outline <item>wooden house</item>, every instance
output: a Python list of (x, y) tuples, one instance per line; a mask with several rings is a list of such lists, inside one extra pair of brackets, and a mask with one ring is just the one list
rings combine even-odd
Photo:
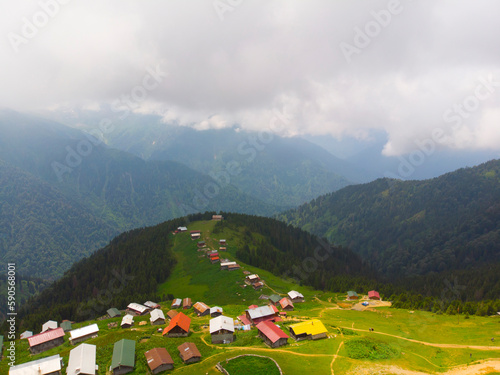
[(354, 291), (348, 291), (347, 294), (347, 300), (355, 300), (359, 299), (358, 294)]
[(380, 300), (380, 296), (378, 292), (374, 290), (368, 292), (368, 298), (372, 300)]
[(225, 239), (220, 239), (219, 242), (219, 246), (227, 246), (227, 243)]
[(258, 329), (259, 335), (264, 341), (267, 345), (273, 348), (279, 347), (287, 344), (289, 336), (283, 331), (273, 323), (269, 321), (264, 321), (257, 324), (256, 328)]
[(122, 339), (114, 344), (113, 354), (112, 359), (112, 363), (109, 370), (111, 371), (113, 375), (119, 375), (127, 373), (133, 371), (135, 366), (135, 341), (127, 339)]
[(163, 371), (173, 369), (174, 365), (174, 362), (168, 352), (165, 348), (154, 348), (144, 353), (149, 367), (152, 373), (153, 374), (157, 374)]
[(134, 323), (134, 319), (133, 321), (134, 316), (129, 314), (127, 314), (122, 318), (121, 327), (122, 328), (130, 328)]
[(58, 346), (64, 344), (64, 337), (65, 333), (63, 329), (59, 327), (55, 329), (51, 329), (36, 335), (29, 337), (28, 340), (29, 345), (31, 354), (38, 354)]
[(122, 315), (121, 314), (121, 313), (117, 308), (113, 307), (109, 309), (108, 308), (107, 313), (110, 318), (114, 318)]
[(293, 303), (299, 303), (304, 302), (304, 296), (300, 293), (296, 291), (293, 290), (287, 293), (290, 299)]
[(150, 314), (150, 321), (152, 325), (161, 325), (165, 324), (165, 316), (162, 310), (158, 309), (154, 309)]
[(184, 298), (183, 301), (183, 309), (190, 309), (192, 307), (192, 303), (191, 298)]
[(228, 271), (233, 271), (239, 269), (240, 269), (240, 265), (238, 264), (230, 264), (232, 265), (228, 265)]
[(178, 298), (177, 298), (175, 299), (174, 299), (171, 305), (171, 309), (176, 309), (181, 307), (182, 303), (182, 299)]
[(96, 346), (83, 343), (70, 351), (69, 358), (68, 366), (66, 372), (67, 375), (94, 375), (98, 374), (98, 367), (96, 364)]
[(59, 354), (52, 356), (21, 364), (12, 366), (9, 369), (9, 375), (26, 375), (30, 374), (37, 375), (62, 375), (62, 359)]
[(282, 320), (278, 316), (278, 311), (275, 306), (270, 305), (266, 305), (268, 306), (263, 306), (251, 309), (246, 310), (246, 315), (247, 319), (255, 325), (263, 321), (278, 321)]
[(321, 321), (317, 319), (311, 319), (313, 320), (306, 321), (289, 326), (289, 330), (291, 335), (296, 341), (306, 340), (314, 340), (328, 337), (327, 336), (327, 331), (325, 327)]
[(206, 246), (206, 245), (205, 241), (198, 241), (197, 246), (199, 247), (197, 248), (202, 248)]
[(234, 342), (234, 329), (234, 319), (221, 315), (217, 317), (210, 320), (210, 328), (211, 340), (212, 344), (223, 344), (230, 343)]
[(99, 336), (98, 335), (99, 329), (97, 324), (93, 324), (83, 327), (70, 331), (70, 336), (69, 340), (72, 345), (75, 345), (88, 339)]
[(190, 235), (192, 240), (200, 239), (201, 237), (201, 232), (198, 230), (194, 231), (190, 231)]
[(264, 285), (263, 282), (259, 281), (257, 282), (252, 284), (252, 286), (255, 290), (259, 290), (263, 288)]
[(274, 294), (269, 297), (269, 302), (275, 306), (279, 305), (279, 303), (282, 298), (282, 297), (276, 294)]
[(225, 261), (227, 262), (221, 262), (220, 265), (220, 269), (223, 270), (228, 270), (229, 268), (229, 266), (236, 265), (237, 265), (237, 263), (233, 261), (229, 262)]
[(146, 314), (146, 313), (151, 310), (147, 307), (143, 305), (136, 303), (130, 303), (127, 307), (126, 312), (131, 315), (138, 316)]
[(246, 282), (249, 284), (253, 284), (258, 282), (260, 281), (260, 277), (256, 274), (253, 274), (246, 276), (245, 281)]
[(223, 220), (223, 216), (221, 215), (213, 215), (212, 218), (212, 220), (217, 221), (221, 221)]
[(178, 347), (179, 353), (180, 356), (184, 363), (188, 364), (191, 363), (200, 361), (201, 357), (201, 355), (198, 349), (194, 343), (189, 342), (185, 342)]
[(180, 311), (174, 318), (172, 318), (168, 326), (163, 330), (163, 336), (172, 337), (184, 337), (188, 336), (190, 329), (191, 318), (190, 318)]
[(294, 310), (294, 306), (290, 299), (288, 297), (284, 297), (279, 301), (280, 307), (281, 305), (282, 310), (287, 311), (292, 311)]
[(178, 233), (179, 232), (185, 232), (187, 231), (187, 227), (181, 227), (183, 226), (177, 228)]
[(215, 306), (210, 308), (210, 316), (213, 318), (217, 317), (223, 314), (223, 310), (222, 307)]
[(150, 301), (148, 301), (144, 303), (144, 307), (145, 305), (149, 310), (160, 309), (161, 309), (161, 307), (158, 303)]
[(177, 311), (173, 310), (169, 310), (167, 313), (168, 318), (171, 319), (175, 317), (178, 313)]
[(202, 302), (198, 302), (194, 304), (193, 308), (195, 312), (198, 316), (202, 316), (210, 314), (210, 308), (209, 306)]
[(214, 253), (209, 253), (208, 256), (211, 262), (212, 263), (216, 263), (220, 261), (220, 258), (218, 253), (216, 252)]

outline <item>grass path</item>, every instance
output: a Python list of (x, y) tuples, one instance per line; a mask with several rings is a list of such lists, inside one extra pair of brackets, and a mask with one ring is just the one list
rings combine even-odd
[(334, 374), (333, 366), (335, 361), (338, 357), (338, 354), (340, 350), (344, 343), (344, 341), (342, 341), (339, 346), (336, 353), (333, 357), (332, 361), (330, 365), (331, 373), (331, 375), (335, 375)]
[(447, 344), (431, 343), (407, 338), (400, 336), (395, 335), (381, 332), (376, 332), (362, 329), (358, 329), (350, 327), (340, 327), (340, 328), (353, 330), (356, 331), (367, 332), (373, 334), (377, 334), (389, 336), (408, 341), (424, 345), (443, 348), (458, 349), (469, 349), (478, 350), (491, 351), (500, 350), (500, 347), (496, 346), (475, 346), (469, 345), (451, 344)]

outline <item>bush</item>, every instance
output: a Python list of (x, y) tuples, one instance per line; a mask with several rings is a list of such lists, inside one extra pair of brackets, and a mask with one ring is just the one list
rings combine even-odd
[(400, 350), (384, 342), (369, 338), (356, 338), (346, 342), (345, 346), (348, 354), (348, 357), (354, 359), (373, 359), (371, 360), (380, 359), (389, 359), (399, 357), (400, 353)]

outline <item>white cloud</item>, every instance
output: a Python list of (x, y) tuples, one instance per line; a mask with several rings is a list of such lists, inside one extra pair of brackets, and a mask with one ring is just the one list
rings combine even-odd
[(388, 9), (388, 1), (359, 2), (307, 1), (245, 1), (224, 14), (222, 22), (210, 1), (170, 1), (92, 0), (84, 2), (68, 1), (33, 36), (17, 46), (19, 51), (15, 53), (9, 40), (9, 32), (23, 36), (23, 25), (44, 10), (40, 4), (60, 4), (55, 0), (9, 2), (0, 16), (0, 48), (2, 52), (0, 63), (0, 105), (21, 110), (77, 105), (94, 108), (96, 103), (111, 102), (127, 94), (140, 83), (148, 67), (159, 65), (169, 74), (136, 110), (161, 113), (168, 120), (202, 129), (239, 125), (244, 128), (258, 130), (268, 128), (274, 111), (286, 107), (292, 117), (285, 134), (330, 134), (339, 138), (349, 135), (361, 139), (368, 137), (371, 130), (387, 131), (389, 141), (383, 152), (389, 156), (412, 151), (417, 140), (429, 137), (435, 127), (443, 128), (452, 138), (441, 147), (464, 148), (498, 148), (497, 114), (491, 106), (500, 96), (496, 91), (457, 130), (443, 120), (443, 112), (475, 91), (478, 78), (492, 73), (500, 63), (498, 23), (495, 17), (500, 9), (500, 4), (492, 0), (468, 1), (401, 1), (401, 12), (392, 15), (390, 20), (348, 64), (339, 46), (341, 42), (353, 44), (357, 28), (362, 30), (375, 19), (373, 14)]

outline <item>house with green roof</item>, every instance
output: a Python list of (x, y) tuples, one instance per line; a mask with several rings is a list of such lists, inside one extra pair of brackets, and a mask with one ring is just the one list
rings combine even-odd
[(114, 344), (113, 354), (112, 359), (112, 363), (110, 368), (110, 372), (114, 375), (118, 375), (125, 374), (134, 370), (135, 362), (135, 341), (127, 339), (122, 339)]
[(108, 314), (110, 318), (118, 317), (121, 316), (121, 312), (116, 308), (114, 307), (107, 310), (107, 314)]
[(274, 294), (269, 297), (269, 301), (274, 305), (276, 306), (283, 297), (280, 296), (276, 294)]
[(71, 321), (65, 320), (60, 325), (61, 328), (63, 328), (63, 331), (66, 332), (71, 331), (72, 329), (72, 325)]
[(354, 291), (348, 291), (347, 294), (347, 299), (350, 300), (357, 300), (359, 298), (357, 293)]

